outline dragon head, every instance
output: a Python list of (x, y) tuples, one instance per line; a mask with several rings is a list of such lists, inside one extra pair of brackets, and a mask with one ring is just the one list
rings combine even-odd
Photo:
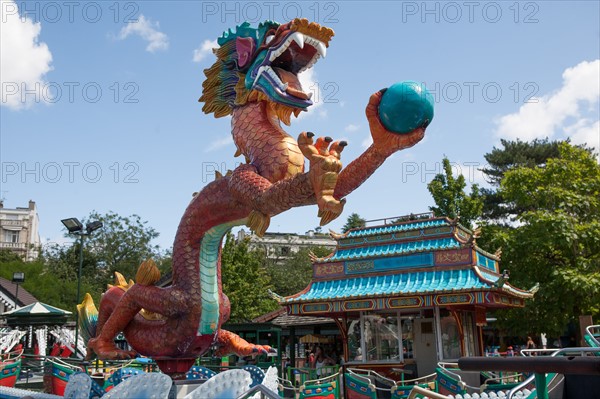
[(214, 113), (215, 117), (230, 115), (235, 107), (243, 105), (251, 101), (267, 101), (280, 120), (289, 125), (291, 114), (297, 115), (312, 105), (311, 93), (306, 93), (299, 82), (298, 74), (312, 67), (320, 57), (325, 57), (329, 42), (334, 34), (333, 30), (307, 20), (297, 18), (283, 25), (272, 21), (265, 21), (256, 28), (252, 28), (249, 23), (245, 22), (237, 27), (235, 32), (227, 31), (218, 40), (219, 48), (213, 50), (218, 60), (209, 68), (204, 71), (206, 78), (203, 84), (203, 93), (199, 101), (204, 102), (203, 111), (207, 113)]

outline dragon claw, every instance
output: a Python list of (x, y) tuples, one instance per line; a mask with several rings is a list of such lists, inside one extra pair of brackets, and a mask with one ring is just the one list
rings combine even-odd
[(106, 342), (98, 338), (94, 338), (89, 340), (87, 349), (86, 360), (92, 360), (96, 355), (99, 359), (106, 360), (123, 360), (135, 358), (137, 354), (135, 351), (127, 351), (118, 349), (114, 343), (115, 342)]
[(311, 132), (302, 132), (298, 138), (298, 144), (301, 151), (310, 163), (309, 176), (316, 196), (319, 209), (318, 215), (321, 219), (320, 224), (325, 225), (339, 216), (342, 212), (345, 201), (340, 201), (334, 198), (333, 194), (337, 181), (338, 175), (342, 167), (340, 160), (340, 154), (347, 145), (347, 141), (334, 141), (330, 136), (320, 137), (313, 141), (314, 134)]

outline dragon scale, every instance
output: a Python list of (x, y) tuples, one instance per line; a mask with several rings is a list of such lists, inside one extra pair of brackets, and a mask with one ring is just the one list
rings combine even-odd
[[(173, 247), (172, 286), (156, 287), (160, 274), (152, 261), (146, 261), (139, 267), (135, 284), (129, 285), (122, 279), (102, 296), (96, 324), (88, 332), (88, 358), (121, 359), (133, 357), (138, 353), (148, 356), (193, 359), (216, 347), (218, 355), (233, 353), (241, 356), (270, 351), (271, 347), (249, 343), (221, 327), (229, 319), (230, 303), (222, 288), (220, 263), (222, 238), (233, 226), (245, 224), (259, 236), (268, 229), (271, 217), (295, 207), (317, 204), (321, 226), (329, 223), (342, 213), (346, 196), (358, 187), (394, 152), (416, 145), (423, 137), (426, 124), (400, 136), (386, 130), (379, 119), (378, 108), (383, 92), (375, 92), (369, 99), (365, 112), (374, 143), (344, 169), (339, 157), (348, 143), (302, 131), (295, 140), (281, 127), (312, 105), (310, 93), (305, 93), (297, 76), (324, 56), (334, 34), (332, 30), (305, 19), (295, 19), (284, 24), (266, 20), (255, 28), (246, 23), (224, 33), (218, 40), (215, 63), (204, 71), (206, 76), (200, 101), (204, 102), (203, 111), (218, 118), (231, 115), (231, 129), (237, 156), (242, 155), (246, 162), (224, 176), (218, 173), (215, 180), (194, 195), (183, 215), (176, 234)], [(93, 324), (95, 306), (86, 302), (80, 306), (81, 319)], [(134, 351), (117, 349), (113, 339), (121, 330)]]

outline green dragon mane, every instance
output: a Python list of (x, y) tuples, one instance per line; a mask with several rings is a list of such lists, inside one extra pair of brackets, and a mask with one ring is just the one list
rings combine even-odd
[(217, 39), (219, 47), (212, 50), (218, 60), (209, 68), (204, 70), (207, 79), (203, 82), (203, 91), (199, 101), (205, 103), (202, 109), (206, 114), (213, 113), (216, 118), (231, 115), (234, 106), (240, 106), (247, 102), (250, 91), (244, 86), (245, 72), (238, 67), (238, 55), (236, 51), (236, 39), (240, 37), (254, 39), (257, 48), (263, 41), (265, 34), (271, 29), (276, 29), (280, 24), (273, 21), (266, 21), (259, 24), (257, 28), (252, 28), (249, 23), (245, 22), (238, 26), (234, 33), (230, 29)]

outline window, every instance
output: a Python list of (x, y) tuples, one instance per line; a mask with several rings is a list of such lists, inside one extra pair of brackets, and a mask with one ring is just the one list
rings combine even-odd
[(400, 361), (400, 347), (399, 336), (398, 317), (378, 314), (367, 314), (363, 316), (365, 347), (367, 355), (367, 360), (390, 361)]
[(387, 313), (383, 314), (369, 313), (362, 313), (360, 319), (351, 321), (348, 332), (349, 361), (366, 362), (380, 361), (381, 362), (399, 362), (403, 359), (408, 359), (413, 358), (413, 316), (401, 316), (400, 313)]
[(446, 311), (446, 315), (440, 318), (441, 324), (442, 352), (442, 357), (444, 360), (457, 359), (461, 357), (460, 348), (460, 339), (458, 326), (454, 317)]
[(352, 320), (349, 326), (348, 335), (349, 361), (363, 361), (361, 343), (362, 338), (361, 327), (361, 323), (360, 318), (356, 320)]
[(19, 241), (19, 231), (17, 231), (5, 230), (5, 235), (4, 240), (5, 242), (14, 243), (18, 243)]
[(283, 256), (289, 256), (290, 254), (290, 247), (286, 246), (282, 246), (280, 249), (280, 254)]
[(414, 358), (413, 347), (414, 338), (413, 329), (413, 322), (414, 316), (405, 316), (401, 318), (402, 328), (403, 355), (404, 359), (410, 359)]
[(476, 329), (474, 325), (473, 316), (473, 312), (462, 312), (462, 321), (464, 333), (465, 352), (464, 356), (477, 356), (475, 343), (476, 339), (473, 333)]

